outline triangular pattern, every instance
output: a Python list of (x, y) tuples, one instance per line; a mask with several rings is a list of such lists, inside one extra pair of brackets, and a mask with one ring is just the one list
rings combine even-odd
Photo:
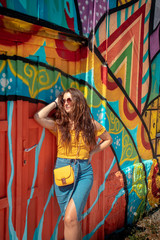
[[(144, 26), (145, 8), (145, 4), (140, 8), (129, 18), (125, 22), (104, 42), (98, 48), (101, 53), (105, 59), (107, 59), (108, 66), (112, 69), (114, 63), (119, 61), (122, 56), (122, 48), (125, 52), (128, 45), (132, 43), (132, 52), (128, 47), (127, 57), (127, 61), (128, 67), (126, 67), (126, 72), (131, 66), (130, 73), (130, 79), (126, 78), (127, 82), (125, 84), (126, 88), (127, 86), (126, 92), (139, 111), (141, 113), (141, 103), (142, 81), (142, 76), (143, 54), (143, 46)], [(106, 52), (106, 46), (108, 46), (107, 51), (107, 56), (105, 56)], [(132, 59), (132, 64), (130, 64), (130, 59)], [(135, 91), (135, 87), (139, 91)], [(118, 79), (119, 77), (117, 74), (116, 76)], [(118, 67), (120, 65), (116, 64)], [(127, 75), (129, 73), (126, 73), (126, 77)], [(124, 78), (123, 80), (122, 82), (124, 82)]]
[[(130, 46), (125, 46), (125, 49), (122, 49), (122, 53), (121, 54), (116, 60), (112, 66), (110, 67), (112, 72), (113, 72), (116, 77), (122, 82), (122, 84), (128, 95), (130, 94), (130, 84), (131, 74), (131, 70), (132, 54), (133, 46), (132, 42), (128, 45)], [(117, 67), (118, 65), (118, 69)]]

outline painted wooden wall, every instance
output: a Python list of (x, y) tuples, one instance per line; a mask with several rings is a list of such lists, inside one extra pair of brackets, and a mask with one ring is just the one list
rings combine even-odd
[(159, 206), (160, 188), (159, 162), (160, 158), (160, 70), (159, 66), (160, 56), (160, 30), (159, 26), (160, 10), (159, 0), (129, 0), (125, 1), (113, 0), (61, 0), (53, 1), (36, 0), (32, 1), (12, 0), (0, 0), (0, 163), (0, 239), (63, 239), (63, 223), (53, 189), (52, 172), (56, 158), (56, 139), (51, 133), (37, 125), (33, 118), (34, 113), (46, 104), (54, 100), (60, 92), (70, 87), (76, 87), (84, 93), (95, 119), (105, 126), (112, 136), (113, 140), (112, 146), (105, 151), (96, 155), (92, 161), (94, 176), (93, 187), (84, 211), (82, 224), (83, 232), (83, 239), (101, 239), (115, 231), (135, 222), (144, 212)]

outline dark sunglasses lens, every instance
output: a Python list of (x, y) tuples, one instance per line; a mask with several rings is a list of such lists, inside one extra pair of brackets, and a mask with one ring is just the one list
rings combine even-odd
[(62, 105), (64, 105), (67, 101), (67, 104), (69, 104), (73, 101), (72, 100), (71, 98), (66, 98), (68, 99), (63, 99), (62, 101)]
[(72, 101), (72, 99), (71, 98), (67, 98), (67, 102), (69, 105)]

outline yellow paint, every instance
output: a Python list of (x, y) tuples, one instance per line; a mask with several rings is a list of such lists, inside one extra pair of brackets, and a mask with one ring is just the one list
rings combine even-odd
[(6, 61), (3, 61), (0, 67), (0, 72), (2, 72), (6, 64)]
[[(141, 121), (138, 115), (136, 114), (134, 119), (131, 120), (127, 118), (127, 116), (125, 114), (124, 110), (124, 106), (125, 96), (121, 94), (122, 96), (119, 97), (119, 109), (120, 117), (123, 123), (124, 123), (126, 127), (130, 129), (134, 129), (136, 127), (140, 124), (141, 124)], [(134, 111), (133, 109), (129, 102), (126, 103), (129, 105), (126, 105), (131, 107), (129, 108), (133, 110), (134, 113), (135, 109)]]
[(156, 132), (157, 118), (157, 110), (152, 110), (151, 113), (151, 120), (150, 133), (151, 139), (155, 139), (156, 137)]
[(160, 133), (160, 108), (157, 113), (157, 133)]
[(118, 0), (118, 6), (121, 6), (131, 1), (133, 0), (119, 0), (121, 1)]
[(157, 155), (160, 155), (160, 138), (158, 138), (157, 141)]
[[(152, 151), (150, 147), (150, 149), (148, 149), (143, 145), (142, 140), (142, 124), (140, 121), (138, 125), (137, 123), (138, 128), (137, 131), (137, 146), (139, 154), (140, 155), (142, 159), (147, 160), (152, 159), (153, 157)], [(147, 134), (146, 135), (147, 139), (146, 140), (149, 144), (149, 140)]]
[(68, 50), (73, 51), (77, 51), (79, 49), (80, 45), (78, 42), (74, 42), (64, 41), (64, 45)]
[[(7, 60), (10, 67), (11, 71), (16, 78), (16, 76), (20, 79), (29, 87), (29, 92), (31, 97), (34, 98), (36, 97), (38, 93), (44, 90), (47, 90), (54, 86), (57, 82), (59, 78), (61, 76), (60, 72), (55, 80), (56, 81), (51, 81), (51, 84), (49, 84), (49, 77), (47, 71), (45, 69), (39, 70), (36, 69), (33, 65), (29, 65), (28, 63), (24, 65), (24, 72), (28, 79), (25, 79), (27, 78), (21, 76), (20, 74), (16, 73), (12, 65), (10, 60)], [(34, 92), (34, 87), (36, 83), (37, 79), (41, 81), (38, 82), (43, 86), (44, 85), (44, 87), (40, 87), (38, 90), (37, 88)], [(42, 73), (44, 73), (46, 77), (47, 80), (44, 84), (43, 82), (41, 79), (43, 76), (38, 76)], [(28, 67), (30, 68), (28, 72), (27, 70), (27, 66)], [(30, 83), (29, 85), (29, 81), (32, 81), (31, 85)], [(31, 80), (32, 79), (34, 80)]]
[(124, 132), (124, 127), (121, 126), (123, 125), (121, 125), (119, 120), (111, 111), (108, 117), (109, 121), (109, 123), (110, 133), (118, 135), (116, 134), (118, 134), (122, 132), (123, 130)]

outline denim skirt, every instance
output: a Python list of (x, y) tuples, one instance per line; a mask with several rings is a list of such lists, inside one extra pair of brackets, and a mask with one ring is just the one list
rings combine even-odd
[(62, 158), (57, 158), (55, 168), (59, 168), (65, 166), (70, 165), (73, 167), (75, 178), (75, 180), (73, 184), (65, 186), (57, 186), (54, 182), (55, 189), (55, 193), (61, 210), (61, 214), (65, 217), (65, 212), (68, 204), (71, 198), (73, 199), (76, 208), (77, 216), (77, 220), (81, 222), (81, 219), (82, 213), (86, 204), (93, 182), (93, 171), (92, 167), (90, 163), (88, 165), (88, 159), (86, 160), (78, 160)]

